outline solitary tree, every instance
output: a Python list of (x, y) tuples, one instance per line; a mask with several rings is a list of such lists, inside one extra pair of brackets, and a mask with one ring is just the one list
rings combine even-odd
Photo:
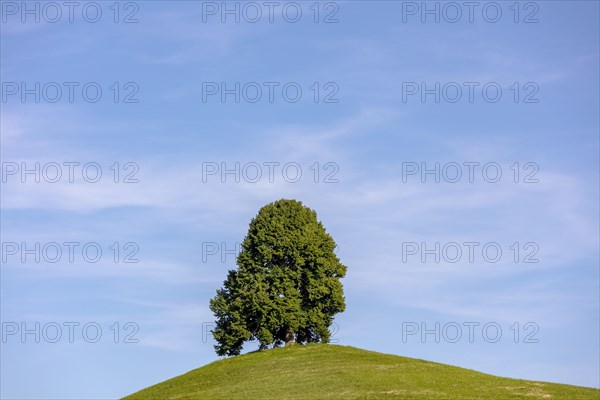
[(345, 300), (340, 279), (344, 277), (347, 269), (340, 261), (334, 252), (336, 243), (317, 219), (316, 212), (304, 206), (299, 201), (282, 199), (262, 207), (257, 215), (250, 223), (249, 230), (237, 259), (238, 268), (229, 271), (223, 287), (210, 302), (210, 307), (216, 318), (216, 327), (212, 333), (218, 344), (214, 347), (218, 355), (238, 355), (242, 349), (244, 342), (257, 339), (260, 343), (260, 350), (272, 345), (276, 347), (284, 344), (319, 342), (328, 343), (330, 336), (329, 327), (333, 321), (333, 316), (345, 310)]

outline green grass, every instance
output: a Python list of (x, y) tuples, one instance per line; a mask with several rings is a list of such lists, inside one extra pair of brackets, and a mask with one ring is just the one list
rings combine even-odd
[(415, 359), (363, 350), (351, 347), (319, 344), (303, 346), (299, 345), (251, 353), (217, 361), (124, 398), (128, 400), (248, 399), (439, 399), (447, 400), (462, 399), (492, 399), (496, 400), (513, 399), (563, 399), (567, 400), (588, 399), (600, 400), (600, 390), (591, 388), (549, 383), (503, 378), (452, 366)]

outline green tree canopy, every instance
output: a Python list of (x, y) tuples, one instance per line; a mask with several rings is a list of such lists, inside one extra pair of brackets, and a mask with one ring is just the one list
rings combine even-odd
[(237, 259), (238, 268), (229, 271), (223, 286), (209, 304), (216, 318), (216, 327), (213, 331), (213, 335), (218, 344), (214, 347), (218, 355), (238, 355), (242, 349), (244, 342), (257, 339), (261, 349), (282, 344), (318, 342), (328, 343), (330, 336), (329, 328), (335, 314), (345, 310), (345, 302), (341, 280), (345, 275), (347, 268), (340, 261), (334, 252), (336, 245), (333, 239), (318, 220), (316, 212), (304, 206), (299, 201), (282, 199), (262, 207), (250, 223), (249, 230)]

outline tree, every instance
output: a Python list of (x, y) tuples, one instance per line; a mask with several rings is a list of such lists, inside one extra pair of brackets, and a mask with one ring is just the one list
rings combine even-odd
[(218, 355), (239, 355), (245, 341), (256, 340), (260, 342), (260, 349), (266, 349), (271, 345), (277, 347), (283, 344), (322, 342), (327, 343), (330, 338), (329, 327), (333, 321), (334, 315), (345, 310), (345, 302), (341, 280), (345, 275), (347, 268), (340, 261), (334, 252), (336, 245), (333, 239), (318, 220), (316, 212), (304, 206), (299, 201), (282, 199), (263, 206), (252, 220), (237, 259), (238, 268), (229, 271), (223, 286), (209, 304), (216, 318), (216, 326), (212, 333), (218, 344), (214, 347)]

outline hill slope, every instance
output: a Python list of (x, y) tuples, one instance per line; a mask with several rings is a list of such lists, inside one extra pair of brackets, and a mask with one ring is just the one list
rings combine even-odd
[(600, 399), (600, 390), (575, 386), (502, 378), (456, 367), (415, 359), (373, 352), (350, 347), (318, 344), (320, 345), (295, 346), (251, 353), (231, 358), (220, 360), (143, 390), (125, 398), (125, 400), (256, 399), (441, 399), (445, 400), (468, 399), (526, 399), (530, 400), (541, 399)]

